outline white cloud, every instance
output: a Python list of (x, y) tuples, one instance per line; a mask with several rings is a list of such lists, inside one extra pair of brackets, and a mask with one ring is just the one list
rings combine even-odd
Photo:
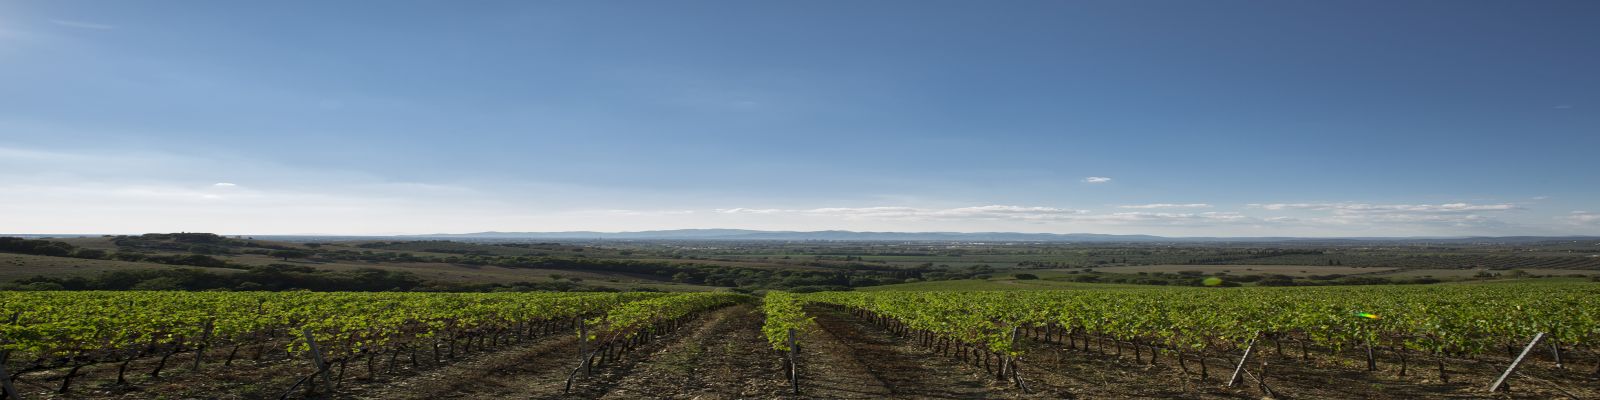
[(1171, 213), (1141, 212), (1122, 212), (1110, 214), (1093, 216), (1084, 219), (1093, 221), (1139, 223), (1170, 223), (1203, 222), (1213, 223), (1220, 222), (1261, 222), (1258, 219), (1234, 212)]
[(1285, 210), (1296, 210), (1329, 211), (1345, 214), (1368, 213), (1456, 213), (1480, 211), (1506, 211), (1520, 209), (1514, 204), (1481, 204), (1459, 203), (1433, 204), (1379, 204), (1357, 203), (1273, 203), (1271, 204), (1248, 204), (1249, 207), (1276, 211)]
[(61, 26), (84, 29), (101, 30), (109, 30), (116, 29), (116, 26), (104, 24), (81, 21), (57, 19), (50, 19), (49, 22)]
[(1106, 177), (1087, 177), (1083, 179), (1083, 182), (1096, 184), (1099, 183), (1107, 183), (1112, 181), (1112, 178)]
[(319, 169), (260, 162), (225, 154), (198, 156), (128, 150), (38, 150), (0, 146), (0, 175), (0, 232), (53, 233), (133, 233), (179, 231), (262, 234), (328, 233), (337, 234), (415, 233), (524, 229), (561, 218), (572, 227), (636, 220), (632, 218), (561, 217), (558, 213), (575, 207), (608, 207), (608, 203), (589, 200), (580, 205), (551, 205), (561, 199), (547, 200), (541, 193), (583, 193), (585, 199), (617, 197), (573, 187), (495, 185), (490, 193), (467, 183), (394, 182), (361, 172)]
[[(816, 223), (829, 224), (869, 221), (887, 221), (899, 227), (879, 230), (907, 230), (908, 224), (939, 223), (976, 223), (1023, 223), (1079, 230), (1115, 229), (1116, 227), (1177, 228), (1197, 229), (1208, 226), (1271, 225), (1287, 221), (1262, 219), (1235, 212), (1200, 212), (1192, 213), (1146, 212), (1142, 211), (1099, 214), (1084, 210), (1050, 207), (1034, 207), (1002, 205), (950, 208), (924, 208), (891, 206), (800, 209), (746, 208), (715, 209), (713, 214), (767, 218), (799, 218)], [(998, 230), (1016, 230), (1016, 225), (1008, 228), (1003, 225), (982, 225), (987, 226), (999, 226)], [(969, 228), (952, 230), (976, 230)]]
[(1210, 204), (1198, 203), (1180, 204), (1162, 203), (1155, 203), (1151, 204), (1131, 205), (1124, 205), (1118, 206), (1118, 208), (1131, 209), (1152, 209), (1175, 208), (1209, 208), (1214, 207)]
[(1583, 225), (1596, 224), (1600, 224), (1600, 213), (1589, 212), (1587, 211), (1572, 211), (1569, 215), (1562, 218), (1569, 223)]
[(1302, 222), (1323, 226), (1369, 226), (1376, 227), (1402, 225), (1430, 226), (1453, 228), (1477, 228), (1505, 226), (1504, 222), (1486, 214), (1522, 210), (1520, 206), (1508, 203), (1496, 204), (1453, 203), (1433, 204), (1383, 204), (1361, 203), (1272, 203), (1268, 204), (1249, 204), (1248, 207), (1272, 211), (1303, 211), (1328, 213), (1326, 216), (1302, 218)]
[(833, 217), (849, 219), (908, 220), (926, 221), (931, 220), (1051, 220), (1066, 219), (1089, 211), (1049, 207), (1029, 207), (1005, 205), (987, 205), (982, 206), (951, 208), (923, 208), (892, 206), (866, 207), (845, 207), (802, 209), (777, 209), (743, 208), (715, 209), (716, 213), (731, 214), (770, 215), (778, 214), (820, 217)]
[[(132, 151), (123, 149), (95, 151), (9, 148), (0, 144), (0, 184), (0, 232), (55, 233), (136, 233), (160, 231), (207, 231), (250, 234), (287, 233), (373, 234), (496, 231), (625, 230), (692, 228), (733, 228), (786, 230), (929, 231), (991, 231), (1137, 233), (1180, 236), (1380, 236), (1572, 233), (1600, 228), (1600, 210), (1545, 215), (1524, 209), (1539, 203), (1402, 203), (1319, 202), (1251, 204), (1238, 212), (1209, 212), (1220, 205), (1200, 203), (1154, 203), (1121, 205), (1097, 212), (1071, 208), (998, 204), (951, 207), (932, 206), (938, 199), (885, 197), (852, 204), (911, 204), (916, 206), (713, 208), (705, 200), (677, 198), (656, 193), (530, 182), (396, 182), (359, 171), (320, 169), (253, 161), (244, 156), (211, 152), (200, 156)], [(714, 201), (762, 202), (765, 198), (719, 199)]]

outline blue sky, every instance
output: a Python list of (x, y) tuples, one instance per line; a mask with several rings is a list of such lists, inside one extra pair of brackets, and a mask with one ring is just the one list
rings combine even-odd
[(0, 2), (0, 232), (115, 233), (186, 231), (349, 234), (703, 228), (1084, 232), (1212, 236), (1276, 235), (1344, 236), (1600, 234), (1600, 13), (1596, 1), (1481, 2), (1469, 1), (898, 1), (242, 2), (50, 0)]

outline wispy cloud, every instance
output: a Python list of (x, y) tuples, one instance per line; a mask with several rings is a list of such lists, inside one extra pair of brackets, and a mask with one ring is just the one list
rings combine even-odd
[(1109, 214), (1086, 216), (1083, 220), (1087, 221), (1113, 223), (1145, 223), (1168, 224), (1201, 223), (1225, 223), (1244, 222), (1259, 223), (1267, 221), (1234, 212), (1171, 213), (1149, 212), (1121, 212)]
[(1073, 216), (1087, 213), (1089, 211), (1049, 207), (1029, 207), (1005, 205), (987, 205), (983, 206), (952, 208), (924, 208), (889, 206), (871, 207), (846, 207), (803, 209), (776, 209), (742, 208), (716, 209), (715, 212), (727, 214), (759, 214), (763, 215), (782, 214), (854, 219), (905, 220), (1056, 220), (1069, 218)]
[(736, 208), (713, 210), (717, 213), (728, 214), (774, 216), (783, 215), (816, 218), (836, 218), (848, 220), (869, 219), (895, 221), (963, 221), (972, 220), (1077, 223), (1097, 225), (1192, 226), (1211, 224), (1232, 224), (1241, 223), (1262, 224), (1278, 222), (1249, 216), (1235, 212), (1170, 213), (1166, 212), (1122, 212), (1106, 214), (1096, 214), (1089, 211), (1050, 207), (1030, 207), (1003, 205), (982, 206), (940, 209), (932, 208), (898, 207), (874, 207), (795, 209)]
[(1248, 207), (1272, 211), (1306, 211), (1327, 213), (1327, 216), (1303, 218), (1304, 222), (1326, 226), (1356, 225), (1379, 226), (1383, 224), (1398, 224), (1463, 228), (1505, 226), (1504, 222), (1488, 215), (1522, 209), (1519, 205), (1507, 203), (1493, 204), (1455, 203), (1433, 204), (1383, 204), (1361, 203), (1274, 203), (1270, 204), (1249, 204)]
[(1583, 225), (1600, 224), (1600, 213), (1597, 213), (1585, 211), (1574, 211), (1562, 218), (1569, 223)]
[(112, 25), (81, 21), (58, 19), (49, 19), (48, 21), (56, 25), (74, 28), (98, 30), (109, 30), (116, 29), (116, 26)]
[(511, 201), (465, 186), (382, 180), (357, 172), (309, 169), (212, 154), (193, 156), (126, 149), (47, 151), (0, 146), (0, 170), (16, 173), (0, 173), (0, 231), (54, 233), (132, 233), (162, 231), (206, 231), (226, 233), (419, 233), (510, 228), (515, 221), (535, 220), (546, 214), (529, 208), (539, 205), (537, 197)]
[(1110, 183), (1113, 179), (1109, 177), (1087, 177), (1083, 179), (1083, 182), (1088, 183), (1094, 184), (1103, 183)]
[(1128, 205), (1117, 206), (1118, 208), (1131, 209), (1156, 209), (1179, 208), (1209, 208), (1213, 207), (1212, 205), (1203, 203), (1176, 204), (1168, 203), (1154, 203), (1152, 204)]
[(1359, 203), (1274, 203), (1270, 204), (1249, 204), (1248, 207), (1270, 210), (1298, 210), (1329, 211), (1352, 214), (1357, 213), (1456, 213), (1482, 211), (1506, 211), (1520, 209), (1516, 204), (1482, 204), (1460, 203), (1432, 204), (1381, 204)]
[[(885, 198), (844, 203), (847, 207), (809, 207), (803, 202), (775, 207), (720, 208), (706, 200), (681, 201), (643, 192), (619, 192), (577, 186), (543, 185), (510, 186), (491, 181), (395, 182), (358, 171), (313, 169), (256, 161), (234, 154), (187, 155), (111, 149), (50, 151), (0, 146), (0, 172), (0, 193), (0, 231), (55, 233), (181, 231), (214, 231), (228, 233), (337, 233), (344, 234), (570, 230), (624, 230), (694, 228), (738, 228), (784, 230), (979, 231), (1089, 232), (1211, 236), (1259, 235), (1264, 236), (1528, 234), (1535, 228), (1564, 233), (1593, 233), (1600, 225), (1600, 210), (1567, 212), (1535, 209), (1541, 202), (1492, 203), (1482, 202), (1419, 203), (1321, 202), (1251, 204), (1235, 212), (1213, 212), (1225, 204), (1152, 202), (1117, 205), (1094, 211), (1066, 207), (1004, 203), (1004, 198), (968, 206), (946, 206), (937, 199)], [(637, 202), (594, 200), (613, 198), (651, 199)]]

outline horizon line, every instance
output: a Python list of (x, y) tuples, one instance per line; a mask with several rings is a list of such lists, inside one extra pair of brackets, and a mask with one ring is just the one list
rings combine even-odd
[[(677, 228), (667, 229), (608, 231), (567, 230), (559, 231), (481, 231), (457, 233), (438, 232), (417, 234), (412, 233), (360, 234), (321, 233), (266, 233), (262, 234), (201, 232), (196, 231), (125, 233), (0, 233), (0, 236), (62, 237), (132, 236), (155, 233), (211, 233), (221, 236), (312, 237), (454, 237), (491, 234), (517, 235), (585, 234), (597, 234), (601, 235), (688, 231), (713, 231), (717, 230), (740, 231), (751, 233), (784, 233), (801, 234), (824, 233), (867, 234), (909, 234), (978, 235), (991, 234), (1064, 236), (1085, 235), (1113, 237), (1141, 237), (1178, 240), (1193, 239), (1375, 239), (1379, 240), (1454, 239), (1549, 238), (1600, 238), (1600, 235), (1567, 234), (1563, 235), (1541, 235), (1533, 234), (1511, 235), (1439, 235), (1389, 236), (1298, 236), (1294, 235), (1276, 236), (1168, 236), (1136, 233), (1122, 234), (1083, 232), (1058, 233), (1052, 232), (986, 231), (858, 231), (838, 229), (818, 230), (772, 230), (729, 228)], [(600, 239), (594, 237), (576, 236), (548, 237), (548, 239)], [(689, 238), (681, 240), (716, 240), (715, 236), (704, 238)], [(757, 239), (752, 240), (785, 240), (781, 239)], [(671, 239), (642, 239), (647, 240), (675, 240)]]

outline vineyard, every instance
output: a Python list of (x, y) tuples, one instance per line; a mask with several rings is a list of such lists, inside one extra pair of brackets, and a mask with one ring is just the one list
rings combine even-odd
[(1524, 342), (1537, 333), (1545, 332), (1552, 341), (1585, 346), (1600, 343), (1600, 287), (1580, 285), (1557, 289), (1516, 285), (1470, 287), (1376, 287), (1345, 289), (1287, 289), (1225, 290), (1149, 289), (1128, 290), (935, 293), (923, 292), (829, 293), (806, 296), (813, 301), (838, 305), (895, 320), (907, 330), (940, 337), (960, 344), (981, 346), (1006, 356), (1016, 353), (1015, 332), (1025, 329), (1029, 335), (1104, 338), (1135, 346), (1201, 353), (1237, 349), (1260, 337), (1331, 348), (1382, 347), (1437, 355), (1472, 356)]
[(1216, 260), (1194, 260), (1193, 264), (1238, 265), (1243, 264), (1276, 265), (1317, 265), (1335, 262), (1339, 265), (1362, 266), (1376, 266), (1410, 268), (1445, 268), (1533, 269), (1533, 268), (1578, 270), (1600, 268), (1600, 258), (1584, 256), (1551, 256), (1533, 257), (1502, 255), (1466, 255), (1452, 254), (1430, 255), (1374, 255), (1352, 254), (1309, 255), (1298, 254), (1261, 257), (1224, 258)]
[(1600, 286), (1580, 283), (1506, 284), (1313, 288), (1182, 288), (1013, 291), (767, 293), (752, 307), (753, 297), (731, 293), (492, 293), (0, 292), (0, 357), (7, 398), (161, 397), (172, 393), (229, 398), (413, 398), (458, 397), (606, 398), (655, 397), (768, 398), (1074, 397), (1312, 398), (1352, 396), (1336, 388), (1376, 388), (1378, 397), (1480, 397), (1495, 391), (1501, 396), (1589, 398), (1600, 379)]
[[(1355, 362), (1357, 371), (1378, 372), (1380, 360), (1394, 364), (1398, 375), (1423, 375), (1421, 365), (1429, 365), (1434, 382), (1450, 382), (1449, 365), (1464, 362), (1479, 370), (1512, 360), (1524, 361), (1520, 354), (1539, 347), (1525, 362), (1551, 365), (1574, 386), (1590, 385), (1600, 374), (1600, 287), (1589, 285), (1503, 285), (1368, 288), (1216, 290), (1166, 289), (976, 292), (839, 292), (802, 295), (798, 301), (824, 304), (880, 326), (937, 354), (974, 366), (1027, 392), (1027, 374), (1021, 371), (1035, 348), (1051, 347), (1073, 351), (1103, 353), (1114, 347), (1115, 357), (1121, 358), (1126, 350), (1137, 363), (1154, 366), (1162, 356), (1174, 359), (1183, 380), (1214, 380), (1206, 360), (1239, 359), (1230, 378), (1221, 381), (1232, 387), (1250, 376), (1265, 396), (1276, 396), (1266, 380), (1266, 361), (1252, 374), (1249, 353), (1269, 344), (1279, 356), (1309, 362), (1313, 357)], [(767, 307), (769, 321), (797, 321), (796, 307)], [(1594, 366), (1593, 373), (1564, 373), (1578, 357)], [(1571, 396), (1558, 382), (1546, 382), (1558, 392)], [(1495, 382), (1493, 391), (1509, 385)], [(769, 338), (781, 333), (769, 328)], [(775, 338), (774, 348), (784, 350)]]
[[(201, 370), (207, 361), (226, 369), (242, 363), (268, 365), (285, 360), (310, 360), (312, 365), (277, 397), (286, 397), (301, 389), (306, 395), (341, 382), (353, 362), (371, 377), (402, 365), (443, 364), (464, 355), (556, 333), (586, 332), (582, 340), (593, 349), (581, 366), (590, 368), (597, 356), (602, 363), (640, 341), (641, 333), (670, 329), (695, 312), (741, 300), (745, 296), (729, 294), (586, 293), (502, 294), (133, 292), (0, 292), (0, 315), (9, 316), (0, 328), (1, 356), (7, 396), (17, 396), (18, 385), (29, 383), (23, 375), (55, 373), (53, 393), (71, 393), (72, 383), (83, 369), (103, 364), (114, 364), (115, 385), (128, 385), (133, 373), (142, 372), (150, 379), (159, 379), (175, 356), (186, 355), (189, 370)], [(142, 364), (147, 370), (134, 372), (133, 365)]]

